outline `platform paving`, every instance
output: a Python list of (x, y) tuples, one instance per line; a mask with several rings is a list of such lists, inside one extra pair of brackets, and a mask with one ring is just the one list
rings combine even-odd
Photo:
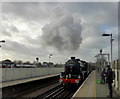
[(48, 75), (41, 76), (39, 77), (35, 77), (22, 79), (10, 81), (2, 82), (0, 84), (0, 88), (6, 87), (19, 84), (24, 83), (31, 82), (32, 81), (39, 80), (51, 77), (58, 76), (61, 74), (59, 72), (58, 74)]
[(99, 80), (101, 80), (100, 73), (98, 73), (97, 70), (95, 74), (96, 74), (96, 97), (106, 97), (108, 94), (108, 90), (109, 92), (107, 84), (101, 84), (97, 82)]
[(95, 85), (96, 87), (95, 76), (95, 71), (93, 71), (83, 83), (73, 96), (73, 99), (79, 98), (82, 99), (84, 96), (84, 98), (91, 97), (96, 97), (96, 89)]
[[(83, 99), (85, 98), (85, 97), (89, 99), (89, 98), (92, 99), (90, 97), (94, 98), (95, 99), (110, 99), (112, 98), (107, 98), (109, 92), (108, 87), (108, 85), (106, 84), (102, 84), (97, 81), (100, 81), (101, 80), (100, 73), (95, 70), (96, 71), (94, 71), (91, 73), (83, 84), (81, 87), (80, 85), (80, 87), (77, 91), (73, 96), (72, 98), (74, 99), (79, 98), (77, 99), (84, 97)], [(113, 92), (113, 99), (120, 99), (120, 97), (116, 97)]]
[[(97, 82), (99, 80), (101, 80), (100, 73), (101, 72), (95, 71), (96, 78), (96, 97), (102, 97), (106, 98), (107, 97), (109, 93), (108, 84), (106, 83), (107, 84), (102, 84)], [(117, 98), (114, 93), (113, 94), (113, 98)], [(107, 99), (109, 99), (108, 97)]]

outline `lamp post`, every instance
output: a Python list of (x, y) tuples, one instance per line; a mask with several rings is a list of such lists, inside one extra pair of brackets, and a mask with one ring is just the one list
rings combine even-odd
[[(0, 42), (3, 43), (5, 43), (5, 40), (1, 40)], [(1, 48), (1, 44), (0, 46)]]
[(35, 64), (38, 68), (39, 66), (39, 59), (40, 58), (36, 57), (36, 62)]
[(100, 57), (101, 55), (100, 64), (101, 69), (102, 71), (103, 63), (103, 58), (102, 53), (102, 49), (100, 49)]
[(53, 54), (49, 54), (49, 68), (50, 66), (50, 59)]
[(112, 34), (102, 34), (102, 36), (111, 36), (110, 42), (111, 44), (111, 68), (112, 66), (112, 41), (115, 39), (112, 38)]

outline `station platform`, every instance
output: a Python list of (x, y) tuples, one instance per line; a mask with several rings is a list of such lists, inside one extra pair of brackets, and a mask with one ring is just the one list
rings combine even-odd
[(2, 88), (14, 85), (25, 83), (37, 80), (39, 80), (52, 77), (59, 76), (60, 74), (59, 72), (58, 74), (48, 75), (38, 77), (28, 78), (18, 80), (8, 81), (0, 83), (0, 88)]
[[(72, 99), (80, 98), (81, 96), (81, 98), (84, 97), (88, 98), (93, 97), (94, 99), (99, 98), (110, 99), (105, 97), (107, 97), (109, 92), (108, 87), (108, 85), (106, 84), (101, 84), (96, 81), (99, 81), (101, 79), (100, 74), (100, 72), (99, 74), (96, 70), (92, 72), (87, 78), (84, 82), (79, 88), (73, 96)], [(120, 97), (115, 96), (114, 92), (113, 94), (113, 98), (118, 99), (120, 98)]]

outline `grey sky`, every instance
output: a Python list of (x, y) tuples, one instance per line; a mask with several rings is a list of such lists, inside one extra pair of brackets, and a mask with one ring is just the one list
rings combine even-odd
[(39, 57), (41, 62), (46, 61), (48, 61), (48, 55), (53, 52), (53, 58), (52, 56), (51, 61), (56, 62), (62, 62), (62, 63), (71, 56), (76, 56), (79, 58), (89, 61), (94, 61), (95, 57), (94, 56), (98, 53), (101, 48), (103, 49), (104, 53), (110, 53), (110, 37), (101, 37), (102, 33), (113, 33), (113, 38), (115, 38), (114, 42), (113, 43), (113, 59), (117, 59), (118, 51), (118, 39), (117, 41), (118, 35), (118, 3), (110, 2), (105, 3), (103, 2), (99, 3), (95, 2), (88, 2), (84, 3), (80, 2), (73, 3), (75, 2), (69, 3), (70, 2), (64, 3), (65, 2), (60, 3), (56, 2), (51, 3), (29, 2), (17, 2), (11, 3), (6, 2), (2, 3), (2, 39), (6, 39), (6, 43), (2, 45), (2, 50), (3, 48), (2, 55), (2, 59), (21, 60), (25, 61), (27, 60), (34, 61), (36, 57)]

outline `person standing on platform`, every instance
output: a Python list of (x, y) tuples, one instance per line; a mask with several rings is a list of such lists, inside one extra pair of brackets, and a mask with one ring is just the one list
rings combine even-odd
[(106, 73), (106, 69), (104, 67), (101, 73), (101, 84), (105, 84), (106, 80), (105, 82)]
[(113, 72), (111, 68), (110, 69), (110, 65), (108, 65), (107, 68), (106, 79), (106, 83), (108, 83), (109, 93), (110, 94), (106, 97), (112, 98), (113, 97), (113, 93), (112, 86), (113, 80), (112, 75), (113, 77)]

